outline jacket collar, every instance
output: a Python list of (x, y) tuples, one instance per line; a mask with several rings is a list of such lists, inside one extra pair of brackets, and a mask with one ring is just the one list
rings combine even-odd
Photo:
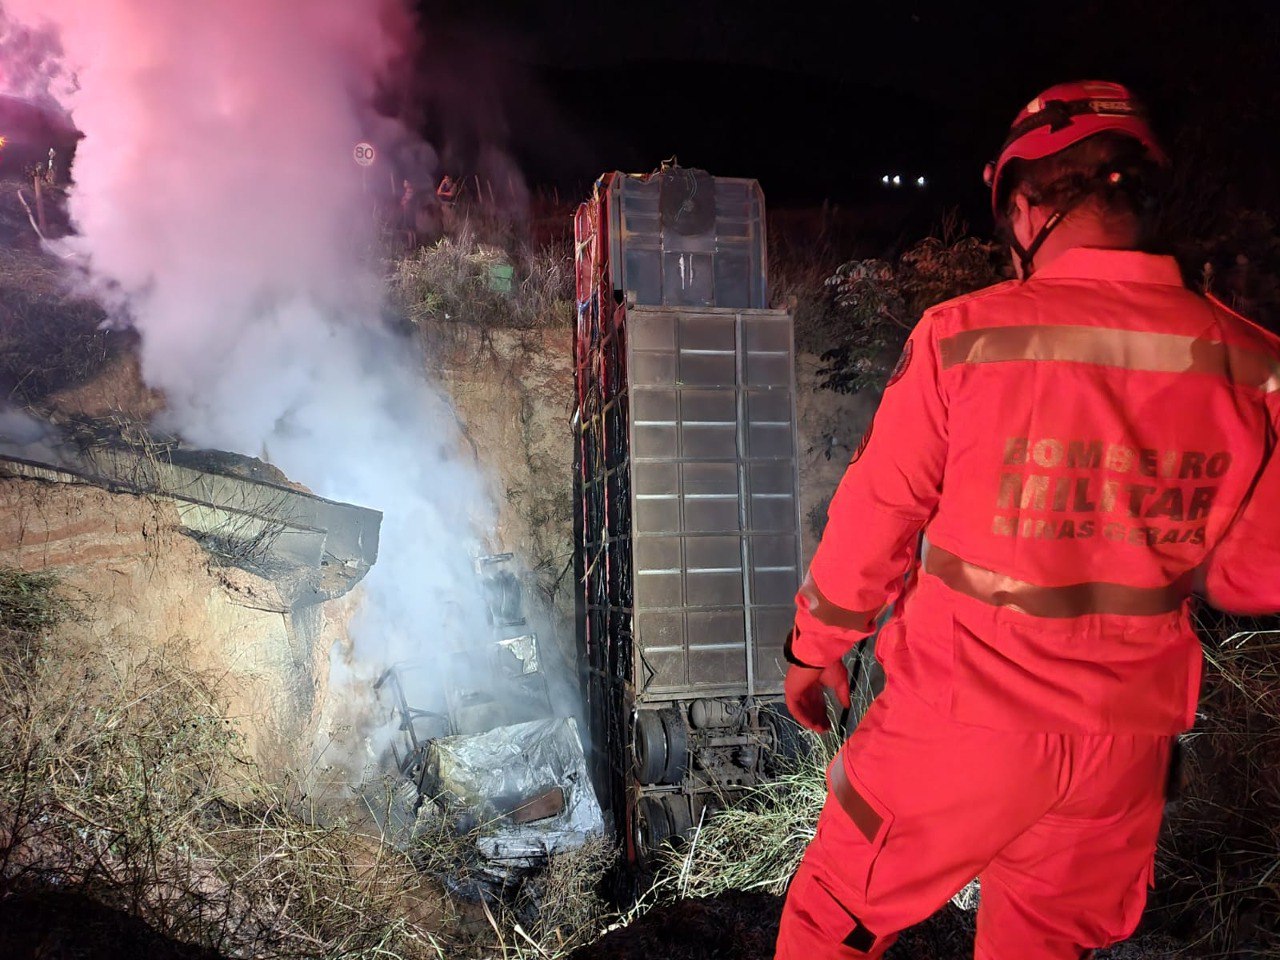
[(1145, 253), (1137, 251), (1082, 247), (1075, 247), (1067, 250), (1042, 267), (1037, 267), (1029, 282), (1045, 279), (1082, 279), (1184, 286), (1182, 275), (1173, 257)]

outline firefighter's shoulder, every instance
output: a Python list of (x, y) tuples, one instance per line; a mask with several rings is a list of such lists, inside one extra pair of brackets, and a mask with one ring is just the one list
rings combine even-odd
[(925, 311), (922, 319), (934, 324), (957, 318), (976, 308), (980, 310), (989, 302), (993, 304), (1007, 298), (1025, 296), (1026, 286), (1017, 280), (1008, 280), (938, 303)]
[(1230, 329), (1231, 333), (1245, 341), (1255, 349), (1268, 353), (1280, 359), (1280, 336), (1229, 306), (1211, 294), (1204, 294), (1205, 298), (1219, 316), (1219, 320)]

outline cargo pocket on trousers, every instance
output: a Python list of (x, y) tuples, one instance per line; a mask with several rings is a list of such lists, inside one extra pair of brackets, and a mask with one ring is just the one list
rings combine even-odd
[(811, 888), (806, 908), (811, 920), (830, 941), (839, 943), (861, 953), (868, 954), (876, 947), (879, 938), (847, 904), (828, 885), (818, 873), (810, 877)]
[(842, 754), (838, 754), (828, 770), (828, 782), (831, 795), (850, 824), (867, 846), (862, 848), (860, 843), (848, 850), (847, 871), (841, 870), (841, 876), (864, 900), (868, 897), (873, 876), (893, 822), (893, 815), (875, 796), (856, 775), (847, 769)]

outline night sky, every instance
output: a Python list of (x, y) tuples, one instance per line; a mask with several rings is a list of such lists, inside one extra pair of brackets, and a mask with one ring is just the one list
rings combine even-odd
[(465, 151), (468, 140), (496, 140), (516, 158), (531, 184), (581, 193), (603, 169), (650, 170), (669, 155), (718, 175), (758, 177), (773, 207), (873, 201), (883, 173), (929, 177), (926, 204), (982, 218), (985, 200), (980, 174), (1018, 108), (1048, 84), (1069, 79), (1112, 79), (1132, 85), (1148, 100), (1160, 129), (1194, 169), (1209, 169), (1241, 202), (1276, 210), (1280, 156), (1280, 3), (1134, 0), (1123, 2), (846, 3), (833, 10), (828, 4), (703, 0), (589, 4), (568, 0), (523, 3), (495, 0), (422, 3), (430, 74), (451, 92), (448, 103), (436, 103), (430, 130), (449, 152)]

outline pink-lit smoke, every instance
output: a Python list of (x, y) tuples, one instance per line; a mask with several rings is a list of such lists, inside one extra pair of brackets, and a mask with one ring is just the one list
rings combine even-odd
[(51, 24), (32, 24), (19, 22), (0, 8), (0, 93), (18, 97), (42, 106), (55, 105), (74, 91), (73, 81), (62, 60), (62, 51), (56, 31)]
[(390, 178), (385, 168), (364, 171), (352, 158), (355, 143), (376, 136), (379, 144), (409, 136), (368, 109), (380, 70), (396, 53), (411, 21), (393, 0), (1, 0), (10, 17), (48, 38), (43, 25), (53, 23), (77, 88), (60, 90), (84, 139), (76, 157), (70, 212), (79, 234), (68, 241), (140, 330), (143, 375), (168, 398), (167, 423), (192, 443), (264, 457), (319, 494), (384, 510), (381, 556), (370, 576), (356, 644), (367, 672), (388, 661), (429, 654), (460, 632), (484, 632), (469, 562), (488, 517), (483, 481), (454, 456), (454, 419), (446, 404), (426, 386), (411, 351), (383, 330), (379, 320), (382, 292), (373, 249), (374, 221), (366, 177)]

